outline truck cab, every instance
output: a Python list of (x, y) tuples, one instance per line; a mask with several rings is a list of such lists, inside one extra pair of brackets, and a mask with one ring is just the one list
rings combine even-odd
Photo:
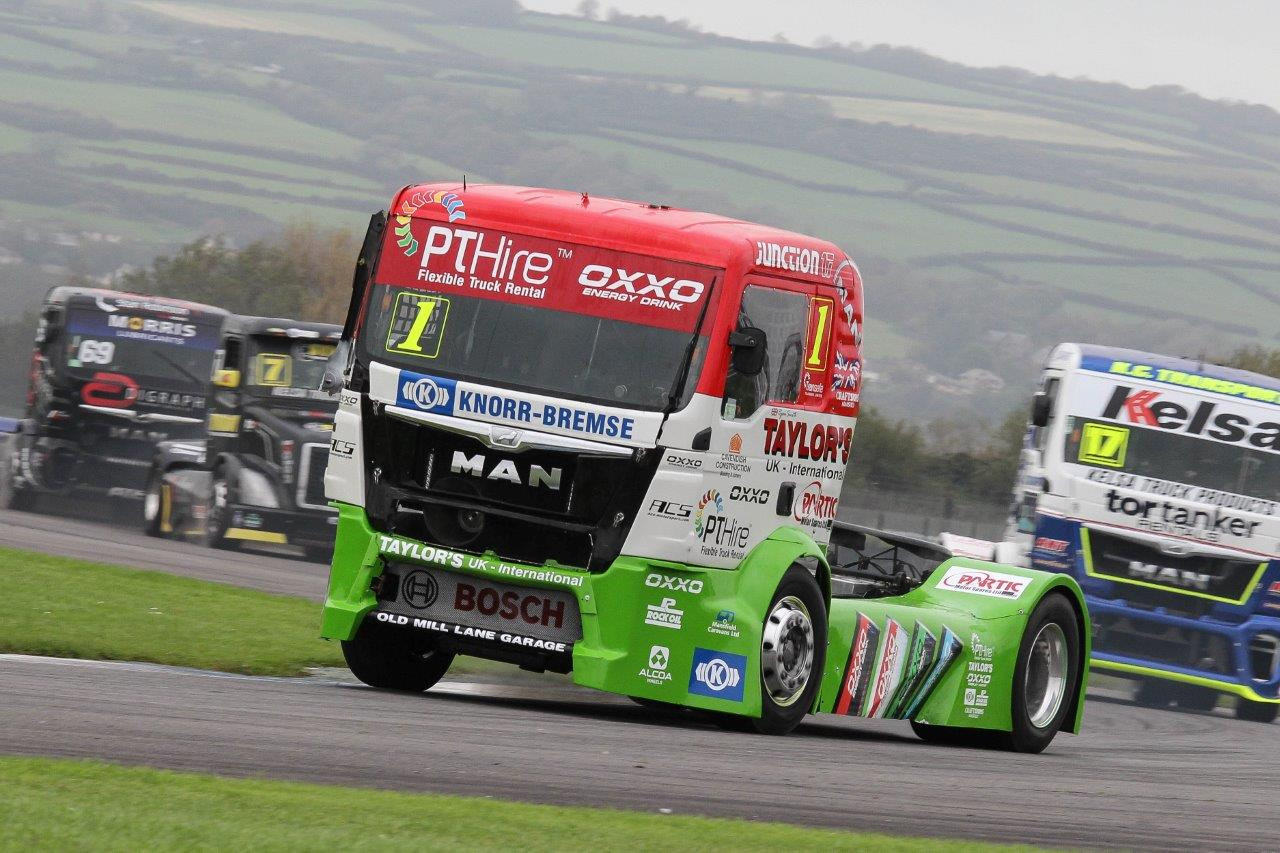
[(7, 507), (32, 509), (40, 495), (63, 496), (78, 494), (92, 498), (137, 499), (143, 497), (150, 460), (159, 441), (199, 437), (203, 433), (209, 402), (208, 382), (226, 312), (215, 307), (183, 301), (93, 288), (58, 287), (51, 290), (42, 305), (32, 353), (26, 409), (10, 453), (0, 460), (0, 495)]
[(160, 445), (151, 469), (143, 512), (144, 528), (154, 535), (182, 535), (199, 538), (214, 547), (235, 547), (244, 542), (302, 546), (311, 557), (328, 557), (337, 517), (323, 495), (323, 478), (328, 459), (336, 400), (318, 388), (340, 332), (339, 326), (278, 318), (231, 316), (225, 325), (213, 369), (206, 432), (198, 441), (174, 441)]

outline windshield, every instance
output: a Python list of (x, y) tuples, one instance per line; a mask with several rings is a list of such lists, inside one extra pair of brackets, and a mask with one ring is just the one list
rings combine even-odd
[(1280, 453), (1242, 444), (1226, 443), (1165, 430), (1119, 425), (1113, 422), (1072, 416), (1067, 422), (1064, 456), (1065, 462), (1196, 486), (1201, 488), (1270, 499), (1280, 492)]
[(331, 397), (319, 390), (328, 358), (335, 349), (335, 344), (310, 340), (297, 340), (277, 335), (260, 335), (250, 339), (246, 390), (278, 398), (296, 398), (329, 401)]
[[(362, 338), (370, 358), (415, 370), (614, 406), (653, 410), (664, 409), (676, 387), (694, 335), (686, 332), (618, 320), (462, 295), (442, 296), (412, 289), (376, 286)], [(686, 398), (693, 392), (691, 381), (684, 390)]]
[(66, 336), (63, 350), (65, 367), (70, 374), (79, 378), (90, 378), (103, 372), (159, 381), (171, 388), (205, 388), (210, 378), (219, 328), (216, 323), (201, 322), (200, 318), (164, 316), (141, 313), (109, 312), (89, 307), (74, 306), (68, 311)]

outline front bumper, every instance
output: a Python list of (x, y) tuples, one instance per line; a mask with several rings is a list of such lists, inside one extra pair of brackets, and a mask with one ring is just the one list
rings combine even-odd
[(225, 535), (227, 539), (261, 543), (329, 547), (333, 546), (338, 522), (338, 514), (333, 511), (280, 509), (238, 504), (230, 504), (229, 511), (231, 520)]
[[(1094, 625), (1094, 641), (1091, 664), (1094, 668), (1124, 675), (1161, 678), (1210, 688), (1255, 702), (1280, 703), (1280, 667), (1273, 662), (1269, 674), (1260, 672), (1251, 647), (1260, 635), (1280, 637), (1280, 618), (1256, 614), (1239, 624), (1207, 618), (1189, 618), (1155, 610), (1137, 609), (1127, 604), (1086, 594), (1087, 605)], [(1187, 655), (1186, 648), (1214, 651), (1210, 658), (1196, 659), (1196, 654)], [(1187, 643), (1172, 642), (1173, 636)], [(1148, 643), (1138, 639), (1145, 635)]]

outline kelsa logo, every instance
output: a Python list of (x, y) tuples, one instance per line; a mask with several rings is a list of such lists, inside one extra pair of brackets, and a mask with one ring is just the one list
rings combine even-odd
[(1201, 400), (1193, 412), (1185, 406), (1162, 398), (1162, 392), (1154, 390), (1135, 390), (1126, 386), (1116, 386), (1101, 415), (1105, 419), (1117, 421), (1126, 420), (1133, 424), (1207, 437), (1230, 443), (1247, 443), (1256, 448), (1274, 451), (1280, 450), (1280, 422), (1266, 422), (1254, 423), (1246, 416), (1237, 412), (1218, 411), (1218, 404), (1208, 400)]
[(139, 387), (136, 381), (124, 374), (104, 372), (98, 372), (81, 388), (81, 399), (84, 404), (106, 408), (119, 409), (129, 408), (139, 397)]
[(714, 506), (714, 514), (724, 514), (724, 501), (715, 489), (705, 492), (697, 504), (694, 519), (694, 529), (698, 536), (703, 536), (705, 528), (705, 521), (706, 509), (709, 504)]

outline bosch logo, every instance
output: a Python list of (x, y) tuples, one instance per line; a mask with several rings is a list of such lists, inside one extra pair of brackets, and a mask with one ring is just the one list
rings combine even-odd
[(671, 576), (657, 573), (649, 573), (645, 579), (645, 586), (657, 589), (663, 589), (684, 592), (694, 595), (700, 594), (703, 590), (704, 584), (702, 580)]
[(402, 584), (402, 596), (405, 602), (416, 609), (425, 609), (434, 604), (437, 599), (439, 591), (437, 582), (430, 574), (424, 571), (414, 571), (406, 575)]
[(695, 669), (695, 675), (698, 681), (717, 693), (738, 686), (741, 680), (741, 673), (721, 658), (714, 658), (698, 665)]
[(443, 388), (430, 378), (423, 377), (415, 381), (406, 381), (402, 389), (403, 396), (408, 400), (420, 408), (425, 409), (447, 406), (450, 398), (449, 390)]

